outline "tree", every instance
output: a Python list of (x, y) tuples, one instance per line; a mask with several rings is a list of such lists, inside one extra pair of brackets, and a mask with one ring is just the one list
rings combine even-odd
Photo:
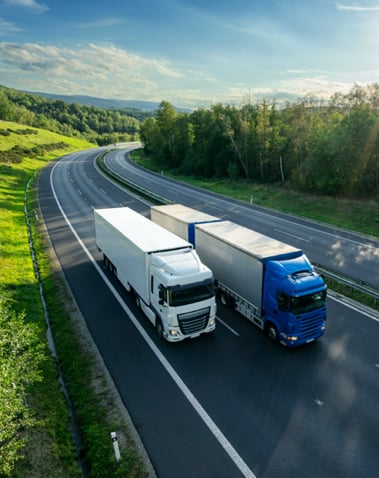
[(260, 174), (260, 178), (264, 183), (268, 178), (266, 175), (266, 171), (269, 160), (270, 140), (271, 133), (270, 114), (270, 109), (268, 104), (265, 100), (263, 102), (258, 110), (256, 127), (258, 158)]
[(179, 168), (181, 172), (185, 174), (190, 173), (192, 168), (193, 146), (195, 138), (193, 125), (190, 120), (188, 114), (184, 113), (178, 115), (175, 122), (175, 145), (173, 157), (173, 164), (175, 168)]
[(286, 182), (294, 187), (317, 193), (361, 195), (366, 192), (372, 195), (377, 194), (379, 178), (379, 110), (379, 83), (365, 87), (356, 85), (346, 94), (337, 94), (326, 104), (310, 96), (294, 104), (288, 104), (283, 108), (277, 109), (275, 103), (270, 104), (266, 101), (256, 105), (249, 103), (238, 109), (229, 105), (216, 104), (209, 109), (200, 109), (185, 115), (177, 115), (172, 105), (166, 102), (161, 103), (155, 121), (145, 121), (141, 129), (146, 148), (150, 148), (156, 158), (175, 170), (203, 177), (227, 177), (252, 179), (263, 182)]
[(344, 192), (352, 194), (362, 193), (359, 186), (365, 176), (367, 168), (372, 160), (373, 155), (378, 155), (377, 143), (379, 124), (379, 118), (375, 118), (368, 104), (362, 104), (353, 108), (343, 119), (337, 132), (338, 152), (336, 155), (336, 160), (340, 165), (340, 170), (342, 175)]
[(14, 111), (14, 107), (3, 90), (1, 88), (0, 91), (0, 119), (3, 120), (8, 120), (8, 121), (12, 119), (12, 112)]
[(174, 153), (175, 141), (175, 128), (176, 112), (174, 108), (170, 103), (166, 101), (162, 101), (159, 106), (157, 111), (156, 120), (162, 136), (164, 140), (164, 146), (163, 151), (164, 157), (170, 165), (172, 161)]
[(151, 156), (158, 161), (160, 160), (163, 141), (162, 135), (158, 124), (156, 118), (148, 118), (143, 122), (141, 126), (140, 133), (141, 140), (144, 145), (144, 149), (145, 153)]
[(223, 135), (226, 140), (228, 145), (227, 149), (228, 153), (225, 170), (230, 175), (236, 176), (239, 167), (243, 173), (243, 176), (247, 179), (249, 178), (248, 157), (246, 144), (248, 127), (247, 122), (243, 120), (242, 112), (229, 106), (225, 107), (220, 106), (220, 110), (218, 113), (218, 120), (223, 131)]

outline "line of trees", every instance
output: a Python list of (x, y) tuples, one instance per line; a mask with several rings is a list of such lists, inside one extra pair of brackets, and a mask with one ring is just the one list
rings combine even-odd
[[(140, 120), (130, 115), (124, 110), (108, 109), (82, 105), (75, 103), (67, 103), (61, 100), (47, 99), (34, 94), (24, 93), (14, 89), (0, 86), (0, 119), (16, 122), (53, 131), (68, 136), (77, 136), (99, 145), (103, 145), (118, 142), (138, 140), (139, 134)], [(145, 118), (150, 114), (146, 113)]]
[(322, 103), (310, 97), (279, 107), (273, 102), (264, 101), (258, 104), (248, 103), (239, 108), (228, 105), (217, 104), (208, 109), (201, 109), (188, 113), (177, 113), (174, 107), (166, 101), (161, 102), (155, 117), (146, 119), (141, 125), (140, 134), (147, 155), (162, 166), (180, 174), (211, 178), (226, 178), (252, 180), (264, 183), (282, 183), (294, 189), (321, 194), (379, 198), (379, 83), (364, 87), (356, 84), (347, 94), (337, 93), (327, 102)]
[(50, 99), (0, 86), (0, 118), (50, 130), (69, 136), (81, 137), (99, 145), (142, 139), (145, 145), (145, 152), (161, 166), (181, 174), (210, 178), (246, 179), (264, 183), (281, 183), (294, 189), (322, 194), (375, 198), (379, 198), (379, 83), (364, 86), (355, 85), (347, 94), (338, 93), (325, 103), (310, 97), (280, 107), (274, 102), (265, 101), (255, 104), (248, 101), (241, 107), (217, 104), (207, 109), (199, 109), (192, 112), (178, 112), (168, 101), (162, 101), (154, 117), (147, 114), (143, 123), (121, 110), (107, 109)]

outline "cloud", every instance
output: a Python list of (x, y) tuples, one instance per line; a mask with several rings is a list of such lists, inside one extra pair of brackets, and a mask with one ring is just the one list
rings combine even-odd
[(283, 74), (302, 74), (307, 73), (307, 70), (297, 69), (292, 69), (290, 68), (288, 69), (284, 72), (280, 73)]
[(31, 43), (20, 44), (3, 41), (0, 45), (0, 69), (3, 82), (8, 79), (7, 83), (11, 82), (13, 87), (35, 91), (72, 94), (86, 94), (94, 96), (122, 98), (131, 97), (141, 99), (156, 97), (160, 97), (167, 88), (167, 82), (182, 78), (182, 73), (172, 68), (168, 62), (160, 59), (144, 57), (135, 53), (131, 53), (111, 45), (88, 44), (80, 45), (75, 48), (62, 48), (54, 46)]
[(96, 21), (79, 23), (75, 24), (74, 26), (78, 28), (104, 28), (113, 26), (125, 23), (125, 19), (119, 18), (113, 17), (115, 18), (108, 18), (100, 19)]
[(366, 6), (360, 6), (346, 5), (337, 3), (336, 6), (337, 10), (346, 11), (365, 12), (379, 11), (379, 5), (377, 6), (370, 6), (372, 7)]
[(33, 0), (5, 0), (4, 3), (9, 6), (24, 7), (36, 12), (37, 13), (43, 13), (49, 10), (48, 6), (44, 4), (38, 3), (37, 1)]
[(326, 75), (318, 75), (320, 76), (308, 77), (298, 77), (291, 80), (285, 80), (280, 82), (280, 86), (281, 90), (293, 94), (297, 94), (299, 98), (305, 96), (311, 93), (320, 98), (328, 99), (332, 95), (337, 92), (348, 92), (354, 84), (351, 82), (345, 82), (330, 80)]
[(22, 31), (22, 29), (18, 27), (13, 23), (9, 22), (6, 20), (0, 17), (0, 36), (5, 36), (9, 34), (16, 33)]

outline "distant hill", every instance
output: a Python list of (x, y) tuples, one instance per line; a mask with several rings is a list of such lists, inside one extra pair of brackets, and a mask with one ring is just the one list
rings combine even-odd
[(0, 120), (11, 120), (19, 123), (52, 131), (68, 136), (80, 137), (90, 142), (100, 145), (129, 141), (138, 141), (140, 124), (147, 118), (153, 115), (153, 111), (145, 111), (133, 108), (107, 108), (74, 102), (72, 97), (68, 97), (71, 101), (59, 99), (58, 95), (46, 97), (41, 94), (34, 94), (17, 90), (0, 85)]
[[(60, 100), (69, 103), (75, 103), (87, 106), (92, 106), (107, 109), (130, 109), (141, 110), (147, 112), (153, 112), (157, 110), (159, 105), (159, 102), (154, 102), (138, 100), (120, 100), (94, 97), (83, 95), (62, 95), (39, 92), (24, 91), (24, 92), (44, 97), (49, 99)], [(174, 108), (178, 111), (185, 111), (190, 112), (191, 110), (183, 108)]]

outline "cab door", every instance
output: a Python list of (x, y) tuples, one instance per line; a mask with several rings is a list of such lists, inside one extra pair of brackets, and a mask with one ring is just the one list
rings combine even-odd
[(164, 316), (167, 315), (165, 311), (167, 307), (167, 288), (162, 284), (158, 278), (151, 274), (150, 280), (150, 284), (151, 302), (153, 308), (157, 311), (160, 316)]

